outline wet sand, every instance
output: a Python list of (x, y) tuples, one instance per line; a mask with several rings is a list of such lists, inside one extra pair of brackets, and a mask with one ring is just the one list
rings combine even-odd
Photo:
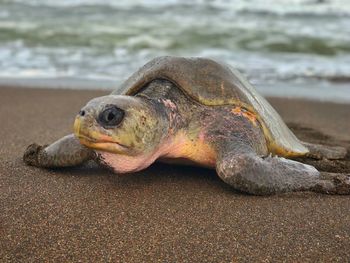
[[(219, 180), (214, 171), (205, 169), (157, 164), (142, 172), (122, 177), (118, 177), (109, 171), (94, 165), (71, 169), (46, 170), (25, 166), (21, 160), (22, 154), (27, 145), (33, 142), (46, 144), (71, 132), (74, 115), (85, 102), (93, 97), (107, 93), (102, 91), (73, 91), (0, 88), (0, 262), (70, 262), (74, 261), (89, 262), (250, 262), (272, 261), (301, 262), (347, 262), (350, 258), (350, 196), (330, 196), (311, 193), (293, 193), (268, 197), (249, 196), (235, 191)], [(269, 99), (301, 139), (350, 146), (350, 105), (335, 104), (276, 98)]]

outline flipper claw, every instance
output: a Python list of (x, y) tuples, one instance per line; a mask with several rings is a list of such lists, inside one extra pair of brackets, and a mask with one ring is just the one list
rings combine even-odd
[(35, 143), (31, 144), (30, 144), (26, 149), (23, 156), (23, 160), (27, 165), (34, 166), (39, 166), (39, 154), (47, 145), (42, 146)]

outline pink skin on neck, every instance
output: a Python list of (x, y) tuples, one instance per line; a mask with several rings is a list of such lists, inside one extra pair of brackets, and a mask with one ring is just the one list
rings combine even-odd
[(142, 170), (146, 168), (150, 165), (158, 158), (157, 154), (146, 155), (134, 156), (120, 155), (112, 153), (98, 151), (98, 152), (102, 159), (109, 167), (113, 168), (114, 172), (120, 174), (126, 173), (130, 173)]
[(153, 152), (136, 156), (130, 156), (106, 152), (98, 151), (104, 162), (110, 166), (115, 172), (120, 174), (125, 173), (129, 173), (139, 171), (145, 169), (158, 159), (161, 158), (165, 159), (180, 158), (188, 159), (199, 165), (207, 167), (215, 167), (216, 159), (216, 154), (209, 146), (204, 143), (205, 139), (204, 133), (200, 132), (198, 141), (194, 143), (188, 139), (186, 135), (182, 133), (180, 133), (170, 139), (167, 140), (160, 144), (158, 148)]
[(160, 157), (168, 154), (173, 146), (172, 144), (162, 143), (154, 152), (141, 155), (133, 156), (124, 155), (120, 154), (116, 154), (107, 152), (97, 151), (102, 158), (105, 163), (112, 168), (117, 173), (130, 173), (139, 171), (144, 169), (151, 165), (156, 160)]

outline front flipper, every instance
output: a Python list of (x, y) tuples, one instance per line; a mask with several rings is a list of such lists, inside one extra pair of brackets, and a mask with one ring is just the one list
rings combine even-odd
[(24, 162), (28, 165), (39, 167), (65, 167), (78, 165), (83, 163), (94, 158), (95, 154), (92, 150), (80, 144), (77, 138), (72, 134), (66, 136), (62, 138), (50, 145), (41, 146), (37, 144), (32, 144), (28, 146), (23, 156)]
[(222, 154), (217, 163), (217, 172), (221, 179), (238, 190), (252, 194), (259, 195), (269, 195), (279, 193), (297, 191), (312, 191), (329, 194), (350, 194), (350, 182), (349, 177), (345, 175), (323, 176), (312, 166), (288, 159), (277, 157), (260, 157), (247, 147), (242, 153), (233, 151)]

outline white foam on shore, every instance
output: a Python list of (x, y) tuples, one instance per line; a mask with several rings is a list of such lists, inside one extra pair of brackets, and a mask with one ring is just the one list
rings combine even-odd
[(119, 8), (127, 8), (129, 9), (141, 6), (148, 7), (170, 7), (174, 5), (188, 5), (188, 6), (205, 4), (215, 8), (222, 8), (231, 11), (240, 11), (248, 10), (260, 12), (269, 12), (282, 15), (295, 12), (302, 13), (327, 14), (340, 11), (345, 14), (350, 14), (350, 3), (346, 0), (330, 0), (326, 1), (318, 0), (262, 0), (238, 1), (216, 0), (211, 1), (197, 0), (165, 0), (161, 1), (153, 0), (120, 0), (116, 1), (112, 0), (43, 0), (11, 0), (16, 3), (24, 3), (28, 5), (35, 6), (62, 7), (92, 6), (97, 5), (101, 5)]
[[(296, 98), (339, 103), (350, 104), (350, 87), (349, 83), (330, 83), (326, 81), (313, 81), (306, 84), (304, 82), (292, 84), (290, 83), (259, 84), (255, 85), (256, 89), (263, 95), (267, 97)], [(108, 90), (113, 91), (119, 88), (121, 81), (106, 79), (96, 79), (61, 77), (55, 77), (53, 78), (0, 78), (0, 90), (2, 87), (21, 88), (32, 88), (55, 89), (93, 90)]]
[(0, 0), (0, 81), (9, 86), (85, 89), (113, 88), (154, 57), (165, 55), (186, 56), (203, 56), (222, 61), (241, 71), (264, 94), (275, 96), (304, 96), (314, 99), (341, 101), (348, 101), (350, 92), (346, 82), (350, 82), (350, 1), (346, 0), (215, 0), (211, 1), (203, 0), (119, 0)]

